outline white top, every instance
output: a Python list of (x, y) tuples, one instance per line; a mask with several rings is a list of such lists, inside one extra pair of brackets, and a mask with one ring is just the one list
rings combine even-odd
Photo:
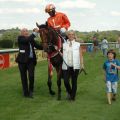
[(67, 52), (66, 50), (67, 54), (67, 59), (68, 57), (67, 62), (70, 67), (73, 67), (73, 58), (72, 45), (71, 46), (72, 43), (73, 42), (69, 43), (71, 42), (68, 42), (69, 45), (67, 47)]
[(105, 39), (104, 38), (101, 44), (102, 46), (101, 45), (102, 49), (108, 49), (108, 41)]
[(62, 68), (63, 70), (67, 70), (67, 65), (71, 67), (71, 66), (75, 69), (80, 69), (80, 43), (75, 41), (74, 39), (72, 42), (72, 46), (71, 47), (69, 46), (70, 42), (68, 39), (66, 43), (63, 43), (63, 56), (64, 62), (63, 60)]

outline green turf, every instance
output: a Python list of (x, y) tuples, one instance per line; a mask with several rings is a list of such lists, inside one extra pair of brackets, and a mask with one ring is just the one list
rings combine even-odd
[[(47, 82), (47, 63), (46, 61), (42, 62), (39, 62), (36, 67), (35, 78), (35, 90), (34, 99), (23, 98), (22, 94), (20, 76), (19, 74), (18, 67), (10, 68), (5, 70), (1, 70), (0, 73), (0, 120), (120, 120), (120, 97), (119, 88), (118, 91), (118, 100), (111, 105), (108, 105), (107, 102), (105, 92), (105, 84), (103, 79), (104, 79), (102, 68), (103, 61), (105, 60), (101, 53), (97, 55), (94, 57), (87, 53), (88, 54), (84, 54), (85, 67), (88, 74), (86, 77), (83, 73), (79, 75), (78, 82), (78, 88), (77, 92), (76, 101), (75, 102), (71, 102), (66, 100), (66, 95), (64, 85), (62, 80), (62, 99), (61, 101), (57, 101), (57, 94), (53, 97), (49, 95), (48, 91)], [(53, 87), (56, 92), (57, 90), (56, 81), (56, 77), (54, 74), (53, 83)]]

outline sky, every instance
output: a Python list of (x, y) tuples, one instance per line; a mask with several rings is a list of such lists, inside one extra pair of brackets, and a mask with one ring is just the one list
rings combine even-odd
[(98, 31), (109, 30), (120, 30), (120, 0), (0, 0), (0, 29), (4, 29), (13, 28), (19, 27), (20, 29), (25, 27), (29, 29), (32, 29), (36, 27), (35, 23), (37, 22), (40, 24), (46, 23), (45, 22), (49, 16), (44, 10), (46, 5), (50, 3), (54, 4), (56, 7), (56, 11), (65, 13), (68, 17), (71, 23), (71, 27), (68, 29), (71, 29), (81, 31), (93, 31), (100, 30)]

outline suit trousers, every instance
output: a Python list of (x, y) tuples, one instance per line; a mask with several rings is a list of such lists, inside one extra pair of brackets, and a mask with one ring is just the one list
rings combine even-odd
[(23, 90), (24, 96), (30, 95), (28, 94), (31, 92), (33, 92), (34, 88), (34, 78), (35, 64), (33, 60), (34, 59), (28, 59), (30, 60), (26, 63), (18, 63), (20, 73), (21, 77), (21, 79)]
[[(69, 69), (67, 70), (63, 70), (63, 74), (64, 82), (66, 89), (66, 90), (68, 93), (69, 95), (70, 93), (71, 99), (73, 99), (74, 100), (76, 95), (77, 87), (77, 80), (79, 72), (79, 69), (73, 69), (73, 67), (69, 67)], [(71, 77), (71, 82), (70, 80)]]

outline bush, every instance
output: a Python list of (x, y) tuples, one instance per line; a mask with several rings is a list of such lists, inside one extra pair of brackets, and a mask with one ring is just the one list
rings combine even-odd
[(12, 48), (13, 44), (14, 43), (10, 40), (1, 40), (0, 43), (0, 47), (3, 48)]

